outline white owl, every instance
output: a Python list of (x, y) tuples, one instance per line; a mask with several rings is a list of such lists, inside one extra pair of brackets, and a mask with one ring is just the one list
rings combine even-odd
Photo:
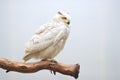
[(25, 56), (23, 58), (24, 61), (26, 61), (32, 58), (41, 59), (49, 60), (47, 59), (53, 60), (56, 55), (63, 49), (66, 41), (68, 37), (70, 30), (70, 21), (71, 17), (66, 13), (60, 12), (58, 12), (53, 18), (52, 20), (45, 24), (40, 27), (33, 36), (26, 44), (25, 52)]

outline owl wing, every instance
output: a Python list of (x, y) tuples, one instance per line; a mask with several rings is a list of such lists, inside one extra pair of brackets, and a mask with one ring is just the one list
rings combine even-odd
[(27, 43), (26, 47), (25, 51), (26, 49), (26, 54), (23, 59), (26, 61), (32, 57), (29, 57), (35, 53), (37, 53), (49, 47), (55, 43), (56, 43), (63, 37), (61, 36), (65, 34), (64, 33), (63, 29), (62, 29), (58, 27), (59, 28), (55, 27), (57, 28), (46, 29), (45, 28), (43, 32), (43, 28), (42, 30), (41, 28), (42, 32), (38, 34), (35, 34)]
[(52, 27), (51, 25), (47, 23), (47, 24), (42, 25), (35, 33), (35, 35), (33, 35), (33, 36), (26, 44), (26, 48), (25, 49), (26, 53), (34, 53), (39, 51), (37, 50), (41, 50), (45, 48), (51, 44), (52, 43), (51, 39), (47, 39), (52, 36), (51, 34), (51, 36), (46, 34), (50, 31), (47, 29), (51, 26)]
[(54, 40), (54, 45), (56, 45), (59, 41), (63, 39), (64, 41), (64, 36), (65, 38), (67, 34), (65, 33), (65, 29), (64, 29), (60, 30), (60, 31), (57, 35)]

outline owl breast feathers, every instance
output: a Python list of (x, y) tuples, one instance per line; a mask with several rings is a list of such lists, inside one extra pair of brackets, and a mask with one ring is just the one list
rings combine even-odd
[(41, 59), (53, 59), (64, 47), (66, 41), (68, 37), (70, 29), (69, 31), (69, 24), (67, 23), (70, 23), (70, 16), (68, 14), (64, 13), (58, 12), (53, 18), (51, 21), (41, 26), (36, 32), (33, 36), (26, 44), (25, 52), (25, 56), (23, 58), (24, 61), (26, 61), (32, 58)]

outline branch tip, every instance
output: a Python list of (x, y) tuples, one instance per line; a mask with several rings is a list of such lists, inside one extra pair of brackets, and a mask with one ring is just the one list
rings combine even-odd
[(80, 66), (79, 64), (76, 64), (75, 71), (75, 75), (74, 76), (76, 80), (79, 76), (79, 72)]

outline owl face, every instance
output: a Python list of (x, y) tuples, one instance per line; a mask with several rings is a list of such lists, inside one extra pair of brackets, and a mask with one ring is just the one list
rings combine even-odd
[(57, 21), (63, 22), (65, 25), (70, 25), (70, 20), (71, 18), (67, 13), (59, 12), (55, 15), (54, 19)]

